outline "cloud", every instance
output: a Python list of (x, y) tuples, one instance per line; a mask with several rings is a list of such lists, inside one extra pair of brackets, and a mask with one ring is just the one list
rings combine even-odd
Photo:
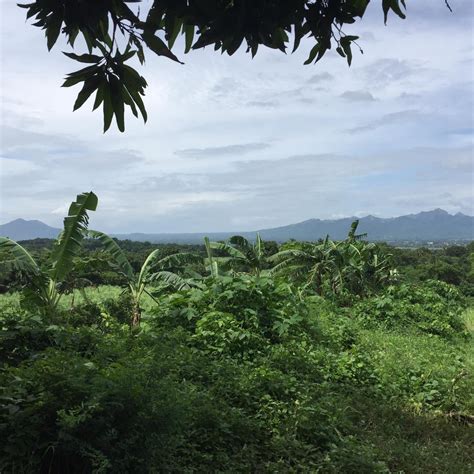
[(240, 88), (240, 83), (235, 79), (231, 77), (224, 77), (219, 79), (217, 83), (212, 87), (211, 92), (217, 95), (224, 95), (235, 90)]
[(382, 115), (379, 119), (370, 122), (361, 126), (354, 127), (347, 130), (350, 133), (355, 133), (368, 131), (372, 131), (379, 128), (399, 123), (406, 123), (407, 121), (411, 121), (419, 119), (422, 117), (422, 113), (417, 110), (412, 109), (410, 110), (405, 110)]
[(1, 181), (14, 177), (32, 173), (40, 169), (38, 166), (33, 163), (27, 161), (2, 157), (0, 157), (0, 167)]
[(412, 61), (400, 59), (388, 58), (383, 58), (373, 62), (367, 66), (363, 68), (362, 72), (365, 80), (372, 84), (381, 86), (390, 83), (407, 79), (416, 74), (418, 74), (424, 69), (421, 65), (419, 61)]
[(51, 152), (65, 148), (76, 150), (79, 146), (82, 150), (84, 146), (84, 141), (57, 134), (53, 135), (36, 131), (26, 128), (14, 127), (2, 124), (0, 133), (2, 150), (8, 152), (15, 150), (21, 150), (25, 151), (25, 156), (27, 150), (36, 149), (47, 149)]
[(373, 95), (369, 92), (360, 90), (361, 91), (346, 91), (341, 94), (340, 97), (349, 101), (358, 102), (372, 102), (376, 101), (376, 100)]
[(312, 84), (318, 84), (322, 82), (326, 82), (331, 81), (335, 78), (334, 77), (333, 75), (327, 72), (323, 72), (311, 76), (307, 81), (307, 83)]
[(278, 101), (266, 100), (253, 100), (255, 101), (251, 101), (247, 102), (247, 105), (252, 107), (263, 108), (274, 108), (278, 106), (279, 102)]
[(48, 54), (40, 30), (25, 24), (24, 11), (9, 2), (2, 2), (2, 100), (0, 182), (1, 219), (36, 218), (59, 227), (61, 210), (77, 193), (93, 189), (99, 196), (99, 208), (92, 216), (92, 226), (107, 231), (146, 231), (241, 230), (282, 225), (314, 217), (353, 215), (358, 211), (387, 216), (408, 213), (439, 206), (462, 211), (472, 204), (472, 31), (472, 0), (453, 0), (454, 15), (440, 2), (411, 2), (405, 22), (391, 14), (387, 28), (383, 24), (380, 4), (368, 9), (363, 21), (347, 26), (347, 34), (360, 35), (364, 55), (356, 54), (351, 68), (331, 49), (317, 66), (303, 66), (311, 39), (292, 56), (262, 47), (254, 59), (240, 51), (229, 58), (208, 48), (187, 54), (185, 67), (163, 58), (150, 58), (142, 72), (150, 84), (145, 99), (149, 117), (146, 125), (129, 117), (124, 135), (114, 130), (102, 134), (102, 113), (90, 113), (89, 106), (70, 112), (79, 88), (60, 88), (61, 78), (72, 66), (59, 49)]
[(195, 148), (178, 150), (174, 152), (177, 156), (185, 158), (217, 157), (224, 156), (237, 156), (263, 150), (269, 148), (271, 144), (265, 143), (249, 143), (245, 144), (238, 144), (214, 147), (202, 148)]

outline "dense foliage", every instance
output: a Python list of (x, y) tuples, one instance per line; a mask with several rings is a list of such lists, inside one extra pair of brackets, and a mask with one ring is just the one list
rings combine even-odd
[[(370, 244), (356, 234), (356, 222), (343, 242), (287, 243), (279, 249), (257, 239), (255, 243), (236, 237), (225, 243), (208, 242), (200, 248), (186, 249), (116, 241), (98, 232), (87, 233), (85, 219), (66, 219), (65, 228), (89, 249), (81, 254), (76, 247), (64, 257), (41, 247), (32, 252), (37, 259), (5, 240), (0, 250), (2, 268), (12, 270), (8, 277), (19, 279), (0, 299), (0, 438), (0, 472), (102, 473), (190, 472), (472, 472), (471, 428), (473, 412), (472, 310), (465, 312), (467, 300), (455, 286), (438, 280), (407, 279), (402, 271), (394, 273), (393, 260), (401, 262), (403, 252), (393, 249), (393, 258), (383, 246)], [(52, 280), (59, 298), (54, 306), (46, 306), (29, 295), (38, 272), (50, 271), (45, 262), (56, 262), (53, 268), (59, 268), (63, 257), (69, 262), (67, 278)], [(115, 279), (114, 286), (77, 285), (88, 273)], [(33, 273), (22, 263), (26, 253), (37, 262)], [(66, 246), (66, 232), (56, 244)], [(83, 240), (88, 234), (96, 240)]]

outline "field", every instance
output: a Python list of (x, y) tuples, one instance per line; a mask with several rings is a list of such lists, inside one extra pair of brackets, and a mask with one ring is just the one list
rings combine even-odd
[(22, 245), (2, 239), (4, 294), (0, 295), (1, 350), (1, 391), (0, 434), (2, 440), (0, 470), (6, 472), (98, 473), (194, 472), (469, 473), (473, 471), (474, 378), (472, 280), (473, 245), (435, 252), (421, 249), (403, 251), (363, 241), (354, 222), (345, 241), (291, 242), (281, 245), (235, 237), (227, 242), (208, 242), (191, 249), (116, 241), (101, 233), (76, 235), (72, 251), (62, 236), (57, 243), (28, 241)]

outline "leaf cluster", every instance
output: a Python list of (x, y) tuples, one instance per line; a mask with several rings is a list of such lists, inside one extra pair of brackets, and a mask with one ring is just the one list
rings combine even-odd
[[(136, 56), (142, 65), (145, 60), (145, 50), (180, 63), (179, 59), (172, 51), (179, 36), (183, 36), (185, 53), (209, 46), (222, 53), (232, 55), (243, 45), (253, 58), (261, 46), (286, 52), (289, 48), (294, 52), (306, 37), (313, 45), (305, 64), (317, 62), (335, 45), (338, 54), (345, 58), (350, 66), (352, 59), (352, 45), (357, 45), (358, 36), (344, 34), (343, 27), (363, 17), (370, 0), (224, 0), (154, 0), (147, 5), (139, 0), (98, 1), (94, 0), (37, 0), (31, 3), (18, 5), (27, 10), (27, 18), (34, 18), (33, 25), (45, 31), (48, 49), (52, 49), (61, 34), (73, 48), (79, 35), (83, 38), (87, 50), (85, 54), (65, 53), (71, 59), (89, 66), (69, 74), (63, 85), (67, 87), (83, 84), (74, 105), (74, 110), (80, 108), (95, 91), (94, 110), (103, 105), (104, 132), (108, 130), (114, 115), (119, 131), (125, 131), (124, 110), (128, 106), (135, 117), (140, 113), (146, 122), (147, 116), (142, 98), (145, 94), (146, 80), (126, 62)], [(404, 19), (405, 0), (382, 0), (385, 22), (390, 11)]]

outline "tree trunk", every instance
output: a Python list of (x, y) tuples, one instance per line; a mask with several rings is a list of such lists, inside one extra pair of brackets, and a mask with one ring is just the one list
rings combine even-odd
[(141, 310), (139, 305), (138, 303), (134, 305), (132, 313), (131, 327), (133, 328), (138, 327), (140, 326), (141, 316)]

